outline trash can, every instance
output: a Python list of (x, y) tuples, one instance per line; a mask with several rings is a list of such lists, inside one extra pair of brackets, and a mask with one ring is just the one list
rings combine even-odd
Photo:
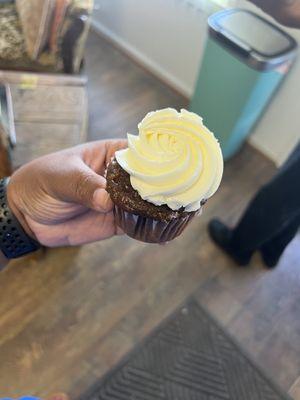
[(297, 43), (291, 36), (273, 24), (250, 11), (239, 9), (230, 9), (213, 14), (208, 20), (209, 34), (193, 98), (190, 105), (190, 109), (202, 116), (206, 125), (219, 139), (225, 160), (229, 158), (237, 152), (253, 128), (293, 63), (297, 49)]

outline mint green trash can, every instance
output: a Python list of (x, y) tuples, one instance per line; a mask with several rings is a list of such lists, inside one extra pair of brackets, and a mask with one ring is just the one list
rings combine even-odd
[(249, 11), (238, 9), (230, 9), (213, 14), (208, 20), (209, 34), (193, 98), (190, 105), (190, 110), (195, 112), (202, 116), (206, 125), (219, 139), (225, 160), (229, 158), (237, 152), (253, 128), (293, 63), (297, 49), (297, 43), (291, 36), (273, 24)]

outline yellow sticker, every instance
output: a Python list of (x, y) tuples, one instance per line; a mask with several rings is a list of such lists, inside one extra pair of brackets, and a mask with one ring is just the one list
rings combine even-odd
[(34, 89), (37, 87), (38, 81), (38, 77), (37, 75), (29, 74), (23, 74), (21, 78), (20, 88), (23, 89)]

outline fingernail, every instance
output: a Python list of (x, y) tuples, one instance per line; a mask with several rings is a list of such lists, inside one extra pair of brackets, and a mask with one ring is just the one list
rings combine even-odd
[(112, 210), (114, 205), (108, 193), (103, 189), (97, 189), (94, 193), (93, 198), (94, 208), (98, 211), (104, 212), (108, 212)]

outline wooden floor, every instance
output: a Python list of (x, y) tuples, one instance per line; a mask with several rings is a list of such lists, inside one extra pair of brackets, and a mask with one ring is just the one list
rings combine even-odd
[[(206, 232), (207, 223), (211, 217), (218, 216), (228, 223), (234, 223), (253, 194), (274, 172), (273, 164), (247, 145), (240, 154), (226, 165), (225, 175), (221, 189), (206, 205), (202, 217), (196, 219), (182, 237), (166, 246), (141, 244), (126, 237), (120, 237), (79, 248), (52, 249), (31, 259), (15, 261), (0, 274), (0, 397), (16, 397), (27, 394), (43, 396), (59, 391), (65, 391), (74, 399), (90, 386), (191, 293), (227, 327), (271, 377), (296, 399), (300, 399), (300, 242), (299, 236), (290, 244), (277, 268), (272, 271), (264, 269), (257, 255), (249, 268), (238, 268), (211, 243)], [(135, 131), (136, 125), (146, 112), (165, 106), (186, 106), (185, 101), (133, 63), (95, 34), (91, 34), (88, 41), (87, 64), (91, 117), (89, 138), (124, 136), (126, 131)]]

